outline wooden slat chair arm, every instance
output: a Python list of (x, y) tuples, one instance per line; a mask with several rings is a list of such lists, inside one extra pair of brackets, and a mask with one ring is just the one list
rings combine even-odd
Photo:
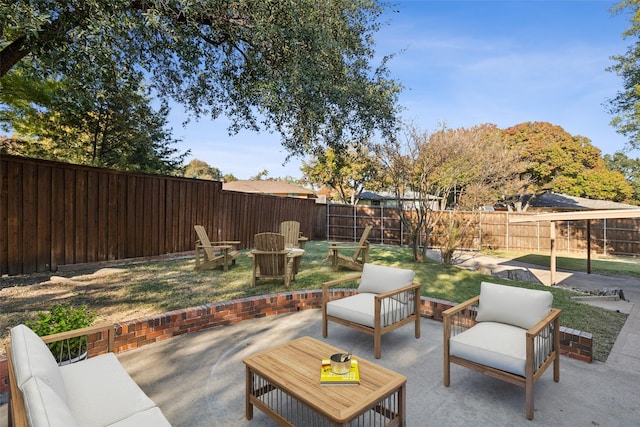
[(532, 327), (527, 331), (527, 335), (533, 337), (537, 336), (548, 326), (555, 321), (559, 317), (561, 313), (561, 309), (552, 309), (543, 319), (541, 319), (538, 323)]
[(458, 312), (462, 311), (468, 308), (473, 305), (477, 305), (479, 301), (479, 295), (478, 295), (444, 311), (443, 312), (443, 317), (445, 321), (449, 318), (454, 314)]
[(87, 327), (40, 337), (47, 344), (62, 341), (78, 337), (89, 335), (107, 330), (108, 332), (108, 352), (114, 352), (115, 328), (114, 323), (107, 322)]
[(389, 298), (402, 293), (419, 290), (422, 286), (418, 283), (412, 283), (412, 284), (405, 286), (405, 287), (383, 293), (377, 294), (375, 298), (380, 299), (382, 299)]

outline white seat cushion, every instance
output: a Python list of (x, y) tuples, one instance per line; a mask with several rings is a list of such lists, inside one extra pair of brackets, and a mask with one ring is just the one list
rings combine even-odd
[(502, 323), (488, 322), (482, 322), (455, 336), (450, 339), (450, 355), (455, 356), (484, 365), (523, 376), (525, 375), (526, 348), (526, 329)]
[[(358, 293), (370, 293), (377, 294), (392, 291), (410, 285), (415, 277), (415, 271), (367, 263), (364, 265), (358, 289)], [(398, 297), (402, 302), (406, 302), (407, 298), (407, 294), (402, 292)]]
[(125, 419), (136, 413), (144, 411), (154, 407), (154, 403), (140, 388), (133, 380), (119, 362), (113, 353), (108, 353), (74, 364), (63, 366), (59, 369), (66, 384), (68, 405), (78, 421), (84, 427), (93, 427), (109, 425)]
[(66, 403), (55, 390), (37, 376), (35, 376), (24, 382), (22, 386), (22, 391), (24, 399), (26, 412), (30, 427), (80, 427)]
[(505, 323), (525, 329), (529, 329), (540, 321), (552, 308), (553, 296), (549, 291), (535, 290), (495, 284), (482, 281), (481, 286), (480, 297), (476, 322), (494, 322)]
[[(370, 293), (360, 293), (355, 295), (333, 301), (327, 303), (327, 314), (331, 316), (337, 317), (345, 320), (374, 328), (374, 312), (375, 304), (374, 302), (376, 294)], [(384, 327), (394, 323), (412, 313), (408, 305), (392, 298), (385, 298), (382, 304), (381, 311), (381, 325)]]
[(63, 401), (67, 401), (67, 395), (63, 379), (56, 361), (47, 345), (42, 340), (38, 335), (25, 325), (21, 324), (12, 328), (10, 332), (11, 340), (11, 349), (12, 359), (16, 376), (16, 383), (21, 390), (24, 383), (32, 377), (38, 377), (53, 389)]
[(122, 420), (110, 425), (109, 427), (171, 427), (171, 425), (158, 407), (155, 407), (136, 414), (126, 419)]

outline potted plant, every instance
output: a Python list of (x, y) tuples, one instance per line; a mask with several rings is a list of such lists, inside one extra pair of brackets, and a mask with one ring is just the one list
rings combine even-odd
[[(69, 303), (65, 304), (59, 304), (51, 308), (49, 312), (39, 312), (36, 314), (37, 318), (35, 321), (28, 321), (24, 323), (35, 332), (38, 336), (44, 336), (91, 326), (96, 316), (95, 311), (90, 311), (86, 305), (75, 308)], [(87, 352), (87, 336), (68, 339), (48, 344), (49, 348), (59, 364), (64, 365), (86, 358)]]

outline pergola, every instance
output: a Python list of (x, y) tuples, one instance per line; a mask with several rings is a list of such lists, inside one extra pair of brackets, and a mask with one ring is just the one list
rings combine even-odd
[(533, 222), (550, 221), (550, 282), (552, 286), (556, 284), (555, 276), (556, 270), (556, 237), (555, 224), (559, 221), (579, 221), (586, 220), (587, 224), (587, 273), (591, 274), (591, 220), (634, 218), (640, 217), (640, 209), (617, 209), (615, 210), (595, 210), (547, 213), (513, 216), (509, 216), (509, 223)]

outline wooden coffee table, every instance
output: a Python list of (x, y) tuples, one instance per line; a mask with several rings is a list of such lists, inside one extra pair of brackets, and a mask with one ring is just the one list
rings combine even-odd
[(320, 385), (321, 360), (335, 353), (341, 353), (345, 351), (309, 337), (303, 337), (293, 341), (253, 355), (243, 359), (246, 366), (246, 419), (252, 419), (254, 405), (282, 425), (293, 426), (314, 425), (324, 425), (347, 426), (351, 421), (356, 425), (379, 426), (404, 426), (406, 422), (406, 377), (353, 355), (358, 361), (361, 383), (355, 386), (334, 386)]

